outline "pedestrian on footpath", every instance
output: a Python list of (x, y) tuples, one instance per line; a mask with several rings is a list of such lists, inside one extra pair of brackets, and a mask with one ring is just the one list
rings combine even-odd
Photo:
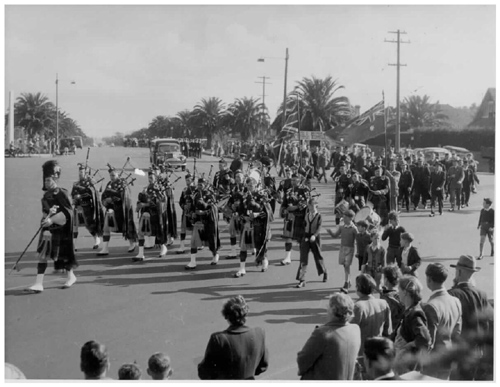
[(494, 257), (494, 241), (493, 237), (494, 227), (494, 210), (495, 209), (491, 208), (492, 202), (490, 198), (485, 198), (483, 201), (483, 208), (481, 209), (480, 216), (478, 224), (478, 229), (480, 229), (480, 253), (477, 260), (481, 260), (483, 257), (483, 249), (486, 237), (487, 235), (491, 246), (491, 256)]

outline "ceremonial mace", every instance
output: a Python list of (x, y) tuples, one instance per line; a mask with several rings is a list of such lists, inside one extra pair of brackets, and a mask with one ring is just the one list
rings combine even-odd
[[(23, 257), (27, 250), (30, 246), (34, 240), (43, 228), (43, 226), (41, 225), (29, 243), (24, 250), (19, 258), (18, 258), (13, 266), (10, 271), (9, 276), (15, 268), (18, 273), (21, 270), (18, 268), (18, 264)], [(53, 206), (50, 211), (46, 218), (43, 220), (45, 221), (47, 220), (55, 214), (55, 212), (59, 206)]]

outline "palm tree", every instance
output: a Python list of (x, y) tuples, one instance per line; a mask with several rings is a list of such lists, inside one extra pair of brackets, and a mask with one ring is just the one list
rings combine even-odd
[(450, 126), (447, 122), (448, 116), (442, 113), (438, 102), (434, 103), (435, 104), (430, 103), (430, 97), (426, 95), (422, 97), (418, 96), (412, 96), (405, 98), (401, 106), (401, 113), (402, 111), (401, 120), (402, 124), (406, 124), (411, 128)]
[(182, 129), (182, 136), (186, 137), (190, 137), (191, 135), (191, 131), (190, 127), (193, 115), (192, 111), (186, 109), (177, 113), (176, 117), (175, 117), (178, 121), (179, 125)]
[(20, 97), (18, 97), (15, 106), (15, 125), (22, 126), (27, 134), (28, 138), (32, 138), (37, 134), (43, 134), (49, 127), (55, 118), (55, 110), (54, 105), (50, 102), (46, 96), (39, 92), (35, 94), (29, 93), (22, 93)]
[(218, 97), (212, 97), (207, 100), (203, 98), (200, 103), (195, 106), (193, 112), (193, 117), (198, 125), (202, 128), (202, 132), (207, 140), (207, 145), (210, 149), (212, 145), (212, 140), (214, 136), (220, 136), (226, 127), (228, 114), (224, 103)]
[(240, 132), (242, 141), (252, 140), (257, 134), (259, 126), (262, 128), (267, 127), (268, 121), (268, 116), (264, 109), (265, 109), (264, 104), (258, 103), (258, 99), (244, 97), (241, 99), (236, 99), (234, 103), (230, 105), (229, 110), (231, 115), (230, 124), (235, 132)]
[[(320, 79), (313, 76), (310, 78), (304, 78), (298, 82), (294, 90), (287, 96), (286, 107), (287, 117), (297, 115), (297, 111), (299, 111), (301, 130), (305, 129), (315, 131), (326, 131), (348, 120), (352, 114), (352, 109), (348, 98), (344, 96), (335, 97), (334, 94), (345, 87), (339, 84), (330, 76)], [(276, 129), (281, 129), (282, 116), (283, 112), (283, 103), (278, 110), (278, 114), (273, 125)]]
[(170, 132), (170, 128), (172, 127), (171, 118), (164, 116), (156, 116), (149, 125), (148, 130), (148, 135), (151, 137), (167, 137)]

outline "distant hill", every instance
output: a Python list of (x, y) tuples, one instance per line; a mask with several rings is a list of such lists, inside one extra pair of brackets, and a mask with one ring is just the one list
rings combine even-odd
[(451, 129), (461, 130), (466, 128), (470, 124), (474, 117), (474, 111), (467, 107), (457, 108), (451, 106), (447, 104), (439, 104), (442, 113), (448, 116), (448, 121), (451, 125)]

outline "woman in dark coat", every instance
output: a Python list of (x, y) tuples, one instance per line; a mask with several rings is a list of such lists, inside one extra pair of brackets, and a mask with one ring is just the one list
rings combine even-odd
[(268, 351), (265, 342), (265, 334), (263, 328), (250, 328), (245, 325), (247, 313), (249, 309), (243, 296), (239, 295), (228, 300), (223, 307), (222, 314), (230, 325), (226, 330), (212, 334), (207, 346), (204, 358), (198, 366), (198, 374), (201, 379), (229, 379), (234, 380), (251, 379), (267, 370), (268, 366)]
[(431, 337), (427, 325), (427, 319), (421, 305), (422, 295), (422, 285), (418, 279), (411, 275), (406, 275), (401, 278), (398, 287), (398, 292), (400, 300), (405, 304), (405, 310), (402, 320), (394, 332), (394, 338), (397, 363), (395, 369), (400, 374), (413, 370), (418, 367), (418, 358), (419, 354), (429, 351), (431, 344)]

